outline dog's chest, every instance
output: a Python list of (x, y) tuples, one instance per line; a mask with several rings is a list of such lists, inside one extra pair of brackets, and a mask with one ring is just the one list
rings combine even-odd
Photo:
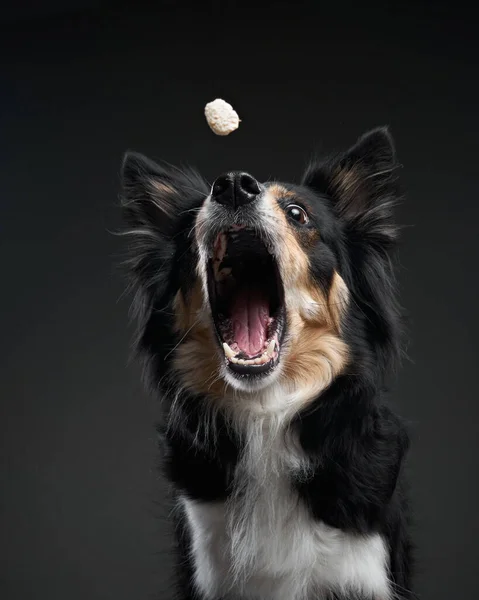
[(220, 596), (228, 600), (317, 600), (326, 599), (329, 590), (362, 593), (376, 600), (387, 600), (389, 596), (386, 547), (380, 535), (358, 536), (345, 533), (313, 519), (309, 511), (291, 485), (293, 475), (301, 473), (301, 460), (296, 454), (277, 442), (252, 440), (252, 445), (237, 468), (233, 493), (226, 503), (202, 503), (183, 498), (183, 503), (192, 538), (192, 552), (196, 584), (207, 600)]

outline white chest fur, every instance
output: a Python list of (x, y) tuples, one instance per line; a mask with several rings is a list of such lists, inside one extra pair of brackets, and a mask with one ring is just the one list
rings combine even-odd
[(185, 498), (181, 500), (192, 536), (192, 556), (194, 563), (196, 584), (207, 600), (221, 596), (230, 600), (322, 600), (330, 589), (347, 594), (356, 592), (374, 600), (390, 600), (391, 596), (387, 573), (387, 549), (384, 541), (379, 535), (363, 536), (352, 535), (313, 520), (308, 511), (290, 485), (290, 475), (295, 470), (302, 471), (301, 459), (291, 445), (286, 443), (282, 434), (272, 436), (264, 435), (264, 426), (250, 437), (248, 448), (236, 471), (234, 492), (227, 503), (202, 503)]

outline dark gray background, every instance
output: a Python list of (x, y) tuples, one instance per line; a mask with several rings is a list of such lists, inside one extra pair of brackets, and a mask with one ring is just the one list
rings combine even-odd
[[(457, 3), (396, 5), (366, 3), (366, 9), (343, 3), (334, 8), (319, 2), (295, 7), (285, 2), (247, 12), (245, 3), (157, 3), (155, 8), (73, 2), (16, 3), (3, 13), (0, 29), (1, 61), (1, 182), (0, 253), (1, 377), (0, 381), (1, 541), (0, 595), (4, 600), (169, 599), (170, 557), (165, 489), (155, 473), (156, 455), (153, 426), (158, 409), (142, 390), (137, 365), (127, 365), (131, 328), (127, 327), (128, 300), (121, 297), (124, 284), (114, 265), (120, 252), (119, 241), (106, 232), (120, 225), (115, 207), (121, 152), (130, 147), (175, 163), (193, 162), (210, 180), (227, 168), (247, 169), (259, 178), (297, 179), (312, 151), (343, 148), (369, 127), (389, 123), (396, 138), (408, 195), (397, 216), (404, 225), (401, 274), (402, 300), (411, 317), (410, 361), (404, 365), (394, 398), (410, 422), (414, 439), (410, 461), (420, 560), (417, 592), (423, 600), (478, 599), (479, 470), (476, 347), (478, 336), (478, 109), (476, 25), (472, 16)], [(206, 128), (202, 106), (218, 96), (232, 102), (244, 122), (230, 138), (217, 138)]]

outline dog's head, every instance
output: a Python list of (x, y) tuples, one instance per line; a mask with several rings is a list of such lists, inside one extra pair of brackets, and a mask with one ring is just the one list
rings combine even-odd
[(141, 315), (140, 348), (152, 359), (149, 366), (156, 384), (169, 374), (191, 391), (220, 399), (240, 396), (251, 400), (282, 397), (285, 402), (300, 407), (318, 395), (335, 377), (349, 369), (377, 378), (385, 372), (397, 348), (397, 317), (389, 252), (396, 234), (390, 211), (396, 198), (395, 155), (391, 138), (386, 129), (376, 129), (364, 136), (346, 153), (310, 166), (299, 185), (275, 182), (262, 183), (246, 172), (230, 172), (217, 178), (210, 188), (197, 173), (162, 167), (139, 155), (127, 154), (123, 165), (124, 209), (130, 229), (124, 232), (132, 238), (130, 267), (140, 293), (137, 300)]

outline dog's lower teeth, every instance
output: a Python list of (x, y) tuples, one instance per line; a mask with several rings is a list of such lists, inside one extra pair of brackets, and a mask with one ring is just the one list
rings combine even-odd
[(275, 338), (268, 343), (268, 344), (264, 350), (262, 355), (258, 357), (249, 359), (237, 358), (238, 353), (233, 350), (226, 342), (223, 342), (223, 348), (225, 356), (231, 363), (238, 364), (248, 366), (261, 365), (265, 364), (274, 358), (274, 354), (276, 343)]

